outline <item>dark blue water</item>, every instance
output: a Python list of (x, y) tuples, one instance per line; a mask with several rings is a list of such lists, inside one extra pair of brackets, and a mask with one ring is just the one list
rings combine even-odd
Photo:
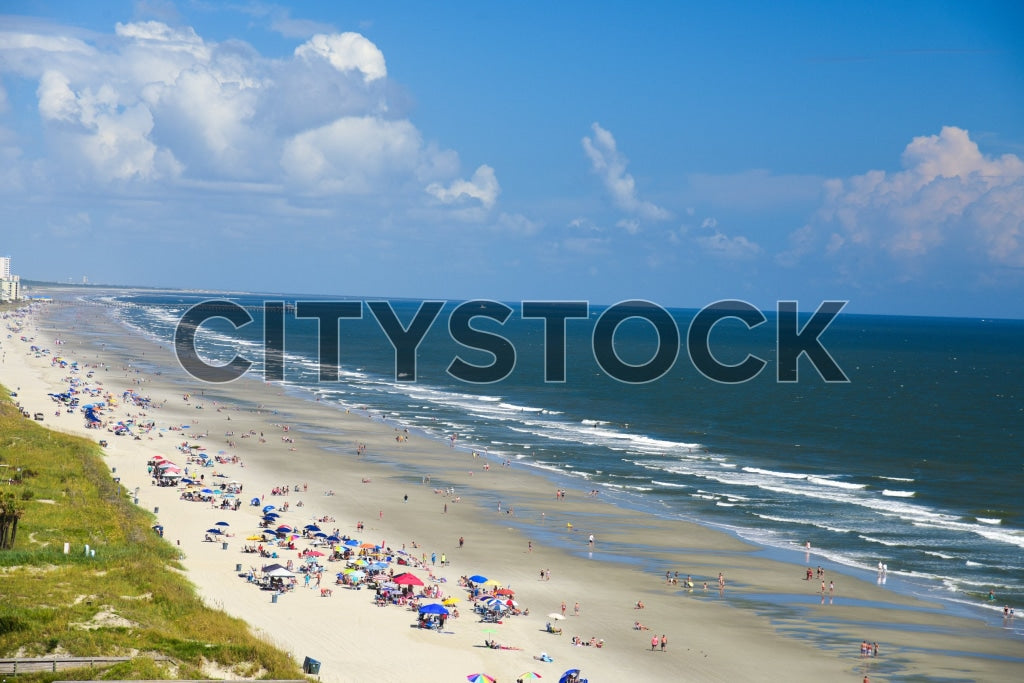
[[(1024, 605), (1024, 462), (1020, 440), (1024, 427), (1024, 321), (838, 315), (820, 339), (850, 382), (826, 383), (806, 357), (800, 361), (798, 382), (777, 383), (776, 316), (751, 331), (736, 319), (722, 321), (711, 330), (711, 348), (721, 364), (737, 364), (751, 353), (769, 362), (758, 376), (741, 384), (715, 383), (697, 371), (684, 346), (694, 311), (670, 311), (684, 345), (666, 375), (642, 385), (613, 379), (595, 360), (591, 338), (600, 309), (566, 323), (565, 383), (545, 382), (543, 320), (521, 318), (518, 303), (504, 325), (478, 318), (473, 326), (503, 335), (516, 351), (516, 364), (507, 379), (484, 385), (458, 381), (446, 372), (455, 357), (483, 367), (493, 362), (491, 354), (457, 345), (447, 331), (454, 302), (444, 308), (418, 348), (415, 382), (397, 381), (394, 349), (364, 304), (361, 319), (340, 320), (339, 380), (319, 381), (317, 321), (286, 314), (286, 384), (344, 408), (363, 409), (443, 439), (458, 433), (458, 446), (545, 470), (553, 477), (575, 479), (581, 488), (601, 490), (603, 498), (658, 514), (725, 526), (754, 542), (794, 550), (809, 541), (816, 551), (838, 562), (872, 571), (883, 561), (893, 574), (942, 599), (985, 605), (990, 589), (1001, 604)], [(239, 352), (256, 363), (250, 373), (261, 377), (263, 320), (259, 308), (265, 298), (292, 303), (317, 297), (241, 295), (230, 298), (250, 308), (255, 322), (238, 330), (222, 319), (203, 325), (197, 347), (212, 362), (225, 362)], [(180, 294), (121, 297), (119, 315), (125, 322), (168, 344), (181, 313), (202, 297)], [(614, 348), (625, 363), (644, 365), (659, 350), (653, 325), (634, 318), (618, 326)], [(420, 303), (395, 301), (392, 307), (407, 326)]]

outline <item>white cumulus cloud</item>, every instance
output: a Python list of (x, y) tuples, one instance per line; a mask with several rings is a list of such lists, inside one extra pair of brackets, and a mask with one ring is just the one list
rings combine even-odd
[(717, 230), (711, 234), (698, 236), (693, 238), (699, 246), (709, 253), (728, 259), (749, 259), (761, 253), (762, 249), (758, 244), (741, 235), (730, 237)]
[(362, 73), (364, 81), (369, 82), (386, 77), (387, 73), (384, 56), (377, 46), (360, 34), (352, 32), (338, 34), (317, 34), (295, 50), (295, 56), (307, 59), (324, 58), (338, 71), (356, 70)]
[(458, 179), (447, 186), (437, 183), (432, 183), (425, 188), (427, 192), (445, 204), (455, 203), (469, 199), (478, 200), (484, 208), (491, 208), (495, 203), (500, 192), (500, 187), (493, 168), (486, 165), (480, 165), (470, 180)]
[[(389, 206), (393, 211), (427, 211), (439, 222), (449, 216), (478, 221), (496, 202), (500, 188), (494, 169), (482, 164), (468, 180), (460, 173), (459, 154), (427, 140), (412, 121), (391, 110), (388, 97), (399, 89), (387, 83), (385, 56), (374, 43), (357, 32), (317, 33), (283, 57), (267, 57), (240, 40), (211, 41), (189, 27), (153, 21), (118, 23), (105, 35), (41, 21), (15, 21), (0, 29), (0, 78), (23, 79), (34, 85), (39, 126), (25, 125), (25, 132), (38, 138), (30, 154), (28, 143), (3, 157), (18, 162), (17, 177), (45, 179), (53, 188), (70, 181), (94, 191), (115, 182), (118, 191), (153, 192), (148, 183), (166, 181), (184, 197), (198, 188), (287, 193), (332, 203), (337, 210), (354, 211), (353, 196), (366, 197), (365, 207)], [(0, 108), (10, 97), (7, 89), (0, 90)]]
[(644, 219), (661, 220), (669, 218), (671, 214), (667, 210), (647, 201), (640, 200), (637, 196), (636, 184), (632, 175), (627, 172), (628, 160), (618, 151), (615, 139), (611, 133), (596, 122), (592, 124), (593, 137), (583, 137), (582, 142), (583, 148), (591, 163), (592, 170), (600, 176), (615, 205), (626, 212)]
[(826, 181), (826, 201), (810, 222), (790, 235), (791, 248), (776, 259), (784, 265), (795, 265), (803, 256), (819, 251), (838, 259), (859, 258), (864, 254), (877, 254), (901, 263), (915, 263), (937, 254), (958, 261), (974, 258), (995, 266), (1024, 267), (1024, 161), (1012, 154), (995, 157), (983, 154), (966, 130), (948, 125), (939, 134), (914, 138), (902, 152), (902, 170), (893, 173), (875, 169), (854, 177)]

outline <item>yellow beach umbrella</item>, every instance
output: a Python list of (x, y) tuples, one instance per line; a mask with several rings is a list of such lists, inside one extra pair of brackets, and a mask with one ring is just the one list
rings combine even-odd
[(442, 601), (442, 604), (447, 606), (456, 604), (459, 600), (459, 598), (453, 597), (448, 597)]
[(491, 579), (491, 580), (486, 581), (483, 585), (488, 586), (496, 586), (500, 587), (502, 585), (499, 581)]

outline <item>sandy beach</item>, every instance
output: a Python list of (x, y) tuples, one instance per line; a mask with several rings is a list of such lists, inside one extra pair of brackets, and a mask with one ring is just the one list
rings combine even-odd
[[(581, 488), (556, 496), (556, 484), (531, 471), (413, 433), (374, 414), (344, 411), (246, 377), (229, 385), (204, 385), (186, 376), (167, 348), (128, 333), (101, 305), (78, 303), (57, 291), (58, 303), (37, 306), (18, 335), (3, 338), (0, 381), (30, 413), (43, 412), (43, 426), (108, 442), (104, 452), (112, 473), (143, 508), (154, 511), (168, 542), (179, 546), (190, 578), (207, 602), (245, 620), (261, 635), (295, 655), (319, 660), (322, 681), (360, 681), (369, 670), (380, 680), (464, 681), (470, 673), (485, 672), (506, 683), (532, 670), (555, 682), (566, 669), (579, 668), (590, 681), (745, 681), (898, 680), (915, 677), (955, 680), (1013, 680), (1021, 673), (1021, 644), (997, 628), (875, 584), (871, 576), (856, 576), (810, 552), (781, 560), (728, 534), (699, 525), (661, 519), (608, 504)], [(272, 560), (241, 551), (259, 524), (262, 506), (288, 503), (279, 521), (299, 529), (313, 522), (363, 541), (390, 547), (397, 557), (426, 560), (428, 567), (402, 566), (458, 601), (460, 617), (449, 619), (441, 632), (416, 628), (416, 613), (398, 605), (376, 606), (373, 590), (352, 590), (333, 584), (344, 563), (326, 563), (321, 587), (299, 585), (276, 600), (238, 575), (272, 562), (299, 562), (306, 540)], [(190, 470), (210, 483), (215, 472), (243, 484), (238, 511), (181, 500), (181, 487), (155, 487), (146, 465), (156, 454), (186, 466), (185, 442), (232, 461)], [(120, 398), (128, 389), (149, 398), (148, 408), (121, 402), (101, 415), (108, 425), (131, 418), (156, 425), (137, 438), (86, 427), (82, 412), (61, 412), (47, 394), (66, 390), (69, 369), (53, 362), (56, 356), (79, 363), (78, 379)], [(503, 618), (500, 624), (480, 622), (458, 578), (480, 573), (514, 590), (516, 603), (530, 614)], [(563, 611), (562, 636), (545, 632), (549, 614)], [(231, 536), (205, 542), (206, 530), (221, 520)], [(693, 577), (694, 589), (666, 582), (666, 572)], [(863, 640), (879, 643), (879, 656), (862, 656), (858, 647)], [(573, 645), (573, 636), (604, 641), (602, 647)], [(804, 567), (821, 565), (826, 575), (806, 579)], [(652, 652), (651, 637), (665, 635), (668, 645)], [(484, 639), (492, 639), (509, 649), (487, 649)], [(287, 495), (271, 495), (274, 487), (290, 487)], [(553, 662), (537, 661), (546, 652)]]

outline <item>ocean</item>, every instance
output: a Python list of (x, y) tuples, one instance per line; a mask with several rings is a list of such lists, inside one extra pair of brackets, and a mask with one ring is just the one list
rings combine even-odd
[[(569, 319), (565, 325), (564, 382), (544, 381), (557, 373), (559, 361), (540, 318), (523, 318), (516, 303), (504, 324), (477, 317), (472, 327), (502, 335), (516, 354), (507, 377), (487, 384), (462, 381), (447, 372), (454, 360), (486, 368), (495, 356), (454, 342), (447, 326), (459, 301), (446, 303), (417, 348), (415, 372), (399, 378), (394, 349), (365, 303), (355, 308), (363, 317), (339, 320), (337, 380), (320, 378), (318, 320), (296, 317), (295, 301), (332, 301), (337, 298), (296, 295), (145, 293), (92, 299), (109, 306), (126, 325), (167, 345), (182, 314), (195, 303), (216, 298), (242, 306), (254, 321), (237, 329), (223, 318), (206, 322), (196, 334), (196, 350), (211, 364), (225, 363), (238, 353), (254, 363), (247, 376), (263, 378), (264, 300), (288, 302), (284, 317), (284, 384), (298, 396), (373, 415), (443, 441), (457, 435), (454, 446), (538, 470), (558, 486), (599, 491), (602, 499), (652, 514), (713, 525), (775, 551), (798, 551), (812, 544), (811, 565), (826, 559), (875, 578), (880, 561), (888, 567), (887, 581), (916, 594), (994, 616), (1006, 604), (1024, 607), (1024, 460), (1020, 441), (1024, 425), (1024, 320), (868, 316), (840, 313), (819, 338), (849, 381), (825, 382), (808, 358), (800, 358), (796, 382), (778, 382), (777, 315), (751, 330), (734, 317), (718, 322), (709, 337), (712, 354), (722, 365), (737, 365), (751, 354), (768, 362), (758, 375), (742, 383), (724, 384), (704, 376), (686, 350), (687, 332), (697, 310), (668, 310), (681, 339), (681, 350), (662, 376), (642, 383), (620, 382), (621, 369), (665, 359), (654, 324), (634, 317), (623, 321), (612, 337), (620, 368), (610, 372), (594, 358), (594, 328), (604, 309), (593, 305), (587, 318)], [(417, 301), (391, 301), (397, 319), (407, 326), (421, 304)], [(802, 564), (803, 552), (782, 556)]]

